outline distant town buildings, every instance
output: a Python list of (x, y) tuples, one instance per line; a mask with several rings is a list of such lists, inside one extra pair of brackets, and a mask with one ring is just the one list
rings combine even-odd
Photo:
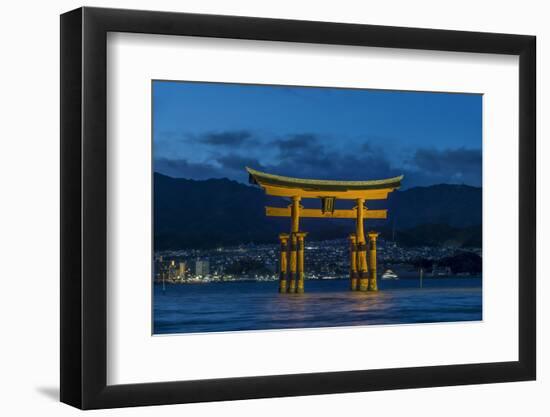
[[(251, 280), (258, 281), (273, 281), (278, 279), (279, 265), (278, 261), (277, 244), (250, 244), (233, 247), (221, 247), (210, 249), (188, 249), (158, 252), (154, 257), (154, 278), (155, 282), (192, 283)], [(379, 275), (389, 268), (402, 276), (418, 274), (419, 268), (423, 268), (427, 277), (466, 276), (470, 273), (453, 271), (448, 265), (444, 265), (440, 262), (459, 253), (469, 253), (481, 258), (481, 248), (423, 247), (402, 247), (397, 244), (380, 239), (378, 250)], [(327, 241), (307, 242), (305, 259), (307, 279), (332, 279), (347, 278), (349, 271), (348, 257), (349, 243), (345, 238)]]
[(200, 260), (198, 258), (195, 262), (195, 275), (198, 276), (208, 276), (210, 273), (210, 265), (208, 260)]
[(181, 279), (185, 279), (186, 275), (187, 268), (186, 266), (186, 262), (179, 262), (179, 265), (178, 274)]

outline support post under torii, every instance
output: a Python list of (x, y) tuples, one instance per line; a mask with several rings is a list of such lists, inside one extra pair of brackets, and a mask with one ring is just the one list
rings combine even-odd
[(288, 290), (289, 293), (295, 293), (296, 291), (297, 278), (298, 248), (298, 239), (300, 211), (300, 197), (296, 196), (292, 196), (291, 215), (291, 224), (290, 243), (289, 256), (290, 278)]
[(368, 291), (378, 291), (377, 282), (377, 256), (376, 241), (379, 233), (372, 231), (368, 232), (369, 242), (369, 278)]
[(297, 238), (297, 277), (296, 288), (295, 293), (304, 293), (304, 258), (305, 236), (308, 234), (304, 232), (299, 232), (295, 234)]
[(357, 249), (356, 234), (349, 234), (350, 246), (350, 288), (352, 291), (356, 291), (358, 286), (357, 259)]
[(368, 277), (367, 247), (365, 238), (363, 222), (364, 218), (363, 214), (364, 198), (359, 198), (356, 200), (357, 204), (356, 236), (357, 242), (357, 266), (359, 277), (359, 291), (368, 291), (369, 275)]
[(287, 259), (288, 245), (289, 235), (286, 233), (279, 234), (280, 246), (280, 254), (279, 267), (280, 271), (279, 280), (279, 293), (287, 293), (287, 280), (288, 270)]

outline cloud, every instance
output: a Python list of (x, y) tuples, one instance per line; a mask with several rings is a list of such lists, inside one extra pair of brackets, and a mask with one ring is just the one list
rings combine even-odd
[[(251, 142), (246, 146), (238, 146), (256, 139), (252, 133), (245, 131), (228, 131), (202, 135), (203, 143), (213, 148), (207, 159), (202, 162), (192, 162), (187, 158), (170, 157), (155, 159), (155, 170), (170, 176), (196, 179), (219, 178), (225, 177), (243, 182), (247, 182), (246, 166), (276, 174), (304, 178), (347, 180), (362, 180), (386, 178), (405, 174), (403, 188), (441, 183), (455, 183), (481, 186), (482, 150), (461, 148), (440, 150), (427, 148), (416, 149), (408, 153), (407, 157), (396, 161), (395, 157), (390, 161), (386, 154), (387, 149), (376, 147), (372, 143), (362, 142), (351, 148), (347, 148), (336, 138), (327, 138), (311, 133), (292, 134), (255, 145)], [(392, 156), (398, 151), (403, 149), (396, 149)]]
[(482, 158), (481, 151), (476, 149), (457, 148), (459, 149), (452, 149), (440, 150), (432, 149), (418, 149), (413, 156), (412, 160), (416, 166), (426, 171), (435, 172), (455, 172), (473, 170), (481, 168)]
[(204, 179), (223, 177), (226, 175), (213, 165), (208, 163), (196, 163), (190, 162), (184, 159), (178, 159), (160, 158), (154, 160), (154, 171), (170, 176), (178, 178), (187, 178), (203, 180)]
[(263, 169), (262, 164), (255, 158), (248, 157), (235, 154), (230, 154), (217, 158), (216, 160), (220, 165), (223, 169), (227, 170), (240, 171), (244, 171), (244, 168), (248, 166), (251, 167), (255, 167), (258, 169)]
[(275, 146), (278, 151), (276, 162), (265, 167), (278, 174), (307, 178), (334, 179), (350, 179), (354, 180), (374, 178), (395, 174), (383, 152), (375, 149), (371, 146), (366, 147), (362, 145), (357, 149), (343, 149), (337, 139), (326, 138), (310, 133), (292, 135), (272, 141), (271, 144)]
[(310, 152), (322, 148), (319, 142), (319, 137), (316, 135), (308, 133), (296, 134), (277, 139), (272, 141), (271, 144), (277, 148), (283, 157), (288, 155), (292, 155), (296, 153)]
[(463, 183), (475, 185), (481, 185), (482, 169), (482, 153), (480, 149), (469, 149), (465, 148), (447, 149), (442, 150), (421, 148), (416, 150), (409, 162), (417, 178), (425, 177), (424, 181), (448, 183)]
[(154, 171), (173, 177), (200, 180), (215, 178), (227, 178), (243, 182), (247, 182), (248, 174), (245, 170), (246, 166), (258, 167), (258, 169), (265, 169), (257, 159), (243, 157), (236, 154), (230, 154), (207, 162), (191, 162), (185, 159), (181, 159), (159, 158), (154, 160)]
[(246, 130), (241, 130), (239, 131), (234, 131), (212, 132), (207, 133), (198, 137), (198, 141), (204, 144), (214, 146), (221, 146), (228, 147), (241, 146), (246, 144), (257, 143), (257, 140), (253, 137), (252, 133)]

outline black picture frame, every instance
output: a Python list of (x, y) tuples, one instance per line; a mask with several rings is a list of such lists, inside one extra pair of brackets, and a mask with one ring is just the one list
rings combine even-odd
[[(536, 378), (536, 120), (536, 38), (531, 36), (288, 20), (162, 12), (93, 8), (84, 7), (61, 15), (61, 355), (61, 401), (82, 409), (88, 409), (336, 393), (532, 380)], [(519, 361), (334, 372), (233, 378), (107, 386), (107, 287), (106, 283), (107, 205), (107, 180), (106, 41), (108, 32), (121, 32), (362, 46), (518, 55), (519, 62)]]

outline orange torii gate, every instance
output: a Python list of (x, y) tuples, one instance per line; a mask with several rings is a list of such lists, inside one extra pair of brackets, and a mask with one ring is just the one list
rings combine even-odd
[[(265, 191), (267, 195), (290, 198), (292, 202), (288, 207), (266, 207), (266, 216), (291, 217), (290, 233), (280, 233), (279, 238), (281, 247), (280, 256), (280, 268), (279, 293), (304, 293), (304, 243), (307, 233), (299, 230), (299, 217), (356, 219), (356, 231), (350, 235), (350, 287), (352, 291), (377, 291), (376, 260), (376, 240), (379, 233), (372, 231), (367, 233), (369, 241), (367, 245), (363, 224), (365, 219), (387, 219), (387, 210), (370, 210), (365, 205), (365, 201), (387, 199), (389, 193), (400, 187), (403, 175), (388, 179), (364, 181), (343, 181), (304, 179), (281, 176), (261, 172), (247, 167), (251, 183), (258, 185)], [(322, 203), (321, 209), (304, 209), (300, 204), (301, 198), (320, 198)], [(357, 205), (352, 209), (335, 209), (335, 199), (355, 200)], [(369, 256), (367, 260), (367, 247)]]

